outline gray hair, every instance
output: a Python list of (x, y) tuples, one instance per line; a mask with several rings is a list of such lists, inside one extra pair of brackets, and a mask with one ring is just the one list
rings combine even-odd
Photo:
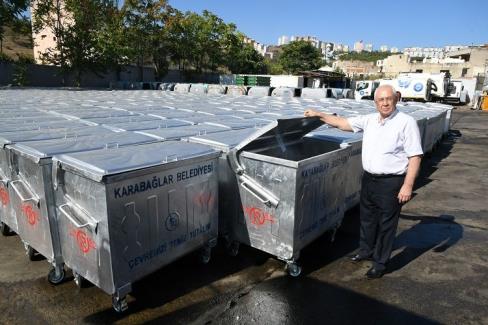
[(395, 88), (391, 85), (385, 84), (384, 85), (380, 85), (375, 91), (374, 96), (374, 100), (376, 100), (377, 96), (378, 90), (385, 88), (390, 88), (393, 94), (393, 95), (397, 96), (397, 92)]

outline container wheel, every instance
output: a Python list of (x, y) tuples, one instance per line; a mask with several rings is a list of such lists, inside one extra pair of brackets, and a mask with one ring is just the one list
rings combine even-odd
[(200, 251), (199, 259), (200, 263), (204, 264), (208, 264), (210, 262), (211, 256), (211, 248), (206, 246), (207, 247), (202, 248), (201, 253)]
[(233, 241), (228, 245), (227, 250), (228, 255), (233, 256), (237, 256), (239, 252), (240, 245), (239, 242), (235, 241)]
[(25, 250), (26, 248), (26, 255), (27, 255), (29, 260), (32, 261), (34, 261), (36, 253), (35, 249), (33, 249), (30, 245), (26, 245)]
[(0, 231), (3, 236), (7, 236), (10, 235), (11, 232), (9, 226), (2, 222), (0, 222)]
[(114, 309), (117, 313), (121, 313), (127, 310), (128, 308), (126, 297), (121, 298), (116, 296), (117, 295), (113, 295), (112, 298), (112, 304)]
[(298, 264), (294, 263), (290, 263), (288, 264), (287, 265), (287, 270), (289, 275), (293, 277), (298, 277), (301, 273), (302, 269), (301, 268)]
[(83, 288), (86, 287), (87, 283), (87, 280), (79, 274), (73, 271), (73, 279), (75, 283), (79, 288)]
[(56, 272), (56, 268), (53, 268), (49, 271), (48, 276), (48, 280), (51, 284), (55, 285), (59, 284), (64, 281), (65, 277), (65, 272), (63, 268), (62, 269), (61, 267), (59, 272)]

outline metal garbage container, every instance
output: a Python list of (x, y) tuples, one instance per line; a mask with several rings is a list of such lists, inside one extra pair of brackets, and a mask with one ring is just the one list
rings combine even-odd
[(344, 210), (346, 211), (359, 204), (360, 198), (361, 183), (363, 172), (361, 155), (362, 151), (362, 132), (358, 133), (343, 131), (337, 128), (329, 127), (321, 127), (311, 132), (307, 136), (328, 141), (336, 142), (340, 144), (348, 144), (351, 148), (349, 157), (343, 168), (345, 168), (345, 182)]
[(132, 283), (186, 254), (201, 249), (202, 262), (209, 262), (211, 247), (215, 246), (218, 233), (218, 193), (217, 162), (220, 153), (206, 146), (178, 141), (168, 141), (157, 143), (121, 148), (60, 155), (54, 157), (54, 181), (60, 240), (65, 265), (73, 270), (75, 276), (85, 278), (113, 297), (113, 306), (118, 311), (126, 310), (127, 306), (125, 297), (131, 291)]
[(234, 172), (228, 164), (227, 155), (232, 149), (251, 135), (256, 132), (256, 129), (240, 129), (189, 137), (188, 142), (195, 143), (204, 144), (222, 152), (221, 156), (218, 163), (219, 197), (219, 235), (225, 239), (229, 254), (235, 256), (238, 252), (238, 242), (230, 239), (234, 237), (230, 233), (232, 230), (231, 225), (243, 219), (243, 214), (241, 202), (238, 193), (239, 190)]
[(8, 188), (11, 205), (12, 216), (16, 221), (18, 234), (24, 244), (28, 256), (32, 260), (36, 252), (45, 257), (54, 267), (49, 273), (48, 280), (53, 284), (58, 284), (64, 280), (63, 262), (59, 239), (52, 181), (52, 156), (56, 154), (86, 151), (100, 149), (113, 146), (124, 146), (155, 142), (156, 139), (142, 135), (125, 132), (117, 134), (101, 134), (94, 137), (86, 137), (66, 139), (53, 139), (41, 141), (18, 143), (8, 146), (12, 173), (10, 183)]
[(233, 149), (228, 155), (228, 159), (237, 179), (244, 218), (229, 224), (231, 239), (269, 253), (286, 262), (289, 274), (297, 277), (302, 269), (296, 262), (299, 257), (300, 250), (328, 230), (337, 229), (340, 225), (344, 216), (345, 172), (344, 165), (351, 154), (351, 147), (334, 142), (321, 140), (303, 136), (322, 124), (319, 118), (295, 118), (278, 120), (261, 129)]
[[(59, 129), (53, 130), (49, 129), (32, 131), (0, 133), (0, 230), (3, 235), (7, 235), (12, 231), (18, 234), (17, 220), (11, 206), (11, 200), (9, 192), (9, 183), (12, 179), (14, 171), (11, 165), (11, 159), (10, 152), (7, 146), (12, 144), (19, 143), (52, 139), (80, 137), (96, 134), (103, 134), (114, 133), (104, 128), (98, 127), (89, 127), (85, 126), (71, 129)], [(83, 124), (76, 124), (80, 126)]]

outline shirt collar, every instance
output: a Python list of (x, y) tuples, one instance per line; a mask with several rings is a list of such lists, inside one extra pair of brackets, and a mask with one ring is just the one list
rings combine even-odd
[(386, 118), (382, 120), (380, 113), (378, 113), (377, 122), (381, 125), (383, 125), (388, 121), (392, 119), (398, 113), (398, 109), (396, 107), (393, 112)]

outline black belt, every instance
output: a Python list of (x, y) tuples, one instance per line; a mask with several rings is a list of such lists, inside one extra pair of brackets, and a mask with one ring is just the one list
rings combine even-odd
[(363, 173), (369, 177), (374, 178), (390, 178), (399, 177), (403, 177), (406, 175), (404, 174), (373, 174), (366, 171)]

